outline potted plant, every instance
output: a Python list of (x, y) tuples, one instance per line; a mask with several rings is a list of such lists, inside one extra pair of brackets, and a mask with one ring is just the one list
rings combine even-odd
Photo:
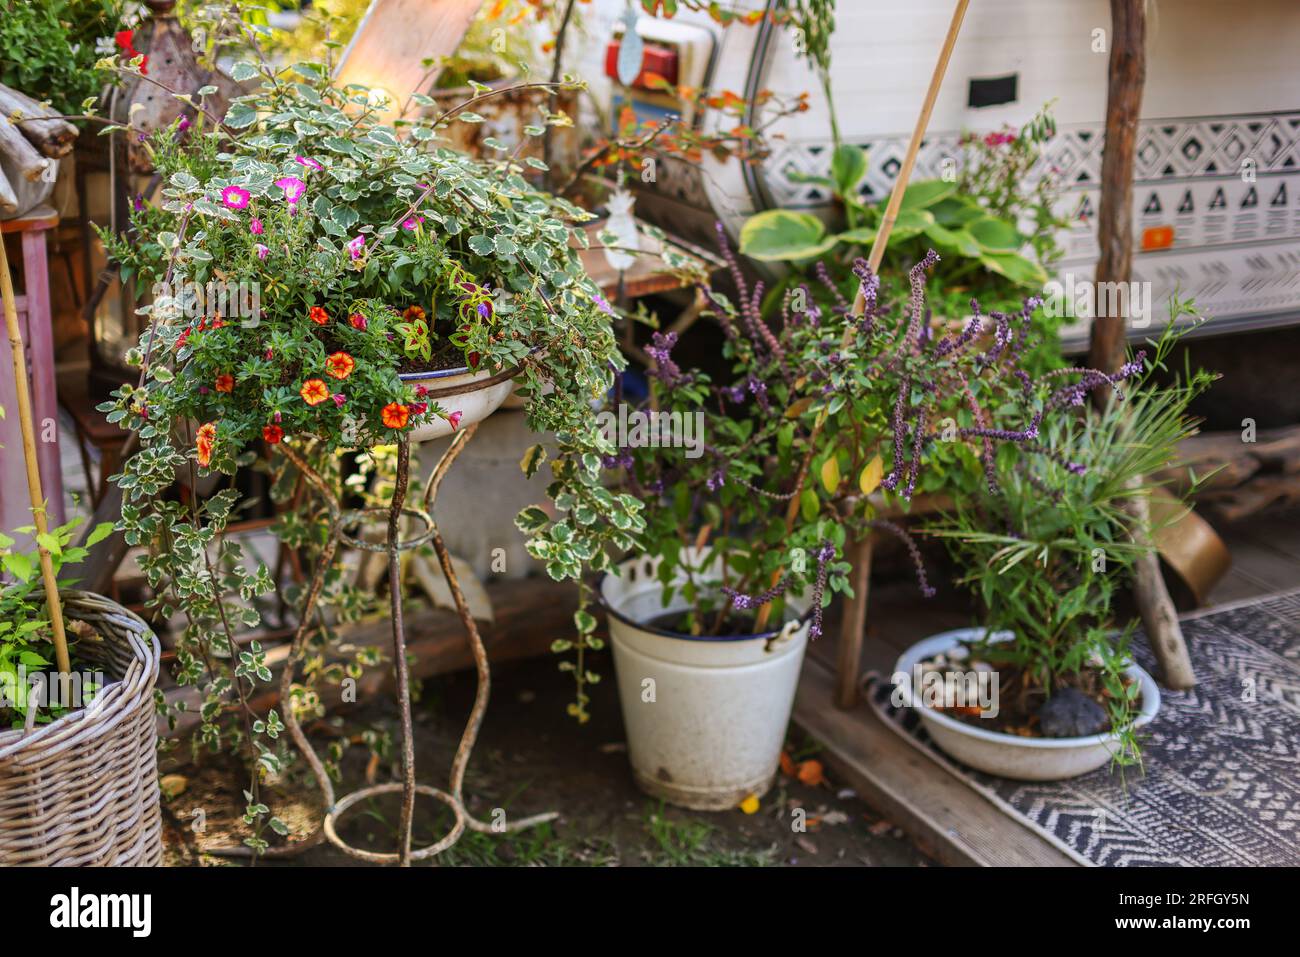
[[(684, 371), (671, 358), (674, 337), (657, 335), (648, 351), (655, 361), (650, 398), (642, 408), (611, 410), (605, 425), (618, 428), (619, 451), (606, 462), (619, 470), (622, 489), (646, 501), (643, 551), (602, 583), (632, 763), (638, 784), (651, 793), (692, 807), (725, 808), (766, 790), (774, 776), (806, 642), (822, 633), (822, 612), (834, 593), (849, 591), (843, 543), (875, 527), (903, 537), (915, 561), (922, 591), (931, 592), (915, 545), (902, 528), (883, 514), (890, 506), (904, 506), (917, 491), (939, 491), (956, 476), (992, 481), (999, 444), (1036, 442), (1049, 404), (1048, 385), (1033, 381), (1018, 365), (1035, 340), (1033, 299), (1015, 315), (975, 316), (961, 332), (937, 333), (926, 323), (925, 273), (937, 258), (933, 252), (909, 272), (910, 295), (905, 307), (878, 301), (879, 281), (863, 260), (854, 265), (866, 304), (858, 317), (844, 300), (823, 311), (803, 285), (787, 290), (779, 302), (780, 329), (772, 329), (760, 308), (762, 288), (751, 289), (719, 229), (738, 295), (734, 303), (715, 289), (705, 289), (713, 316), (722, 326), (732, 377), (717, 385), (700, 370)], [(1055, 379), (1084, 390), (1113, 378), (1074, 369)]]
[[(1138, 620), (1122, 618), (1116, 599), (1131, 580), (1135, 560), (1152, 546), (1150, 522), (1134, 504), (1154, 488), (1147, 478), (1175, 464), (1177, 444), (1195, 431), (1186, 410), (1214, 377), (1200, 370), (1163, 387), (1154, 379), (1179, 335), (1163, 335), (1149, 360), (1140, 352), (1126, 369), (1134, 377), (1099, 410), (1089, 406), (1049, 419), (1037, 444), (1023, 445), (999, 460), (997, 488), (963, 500), (933, 531), (945, 539), (981, 609), (981, 627), (943, 633), (918, 642), (899, 658), (894, 673), (896, 703), (918, 707), (927, 731), (941, 748), (968, 765), (1003, 777), (1052, 781), (1088, 772), (1110, 762), (1122, 766), (1140, 761), (1139, 730), (1155, 718), (1161, 700), (1155, 681), (1133, 661), (1128, 642)], [(1049, 405), (1071, 407), (1078, 393), (1067, 387), (1056, 392)]]
[[(183, 611), (189, 623), (178, 641), (179, 680), (205, 687), (199, 738), (214, 750), (236, 740), (255, 769), (246, 819), (254, 852), (266, 850), (265, 826), (283, 834), (285, 827), (258, 798), (258, 781), (282, 768), (280, 714), (254, 714), (249, 703), (256, 688), (272, 679), (260, 644), (240, 645), (236, 633), (258, 622), (254, 599), (276, 587), (265, 565), (248, 561), (224, 532), (240, 498), (233, 486), (206, 498), (168, 496), (176, 474), (232, 473), (268, 449), (338, 483), (340, 453), (460, 432), (495, 409), (514, 382), (526, 398), (529, 427), (552, 435), (553, 507), (529, 510), (519, 521), (531, 534), (530, 548), (555, 579), (576, 578), (585, 567), (604, 568), (607, 547), (629, 548), (638, 525), (638, 503), (600, 487), (600, 455), (607, 449), (589, 411), (621, 365), (605, 304), (576, 257), (584, 211), (532, 188), (513, 159), (479, 160), (440, 145), (451, 124), (480, 122), (473, 107), (496, 94), (486, 89), (444, 113), (385, 125), (363, 87), (336, 88), (326, 62), (275, 68), (264, 59), (234, 63), (231, 75), (255, 88), (216, 117), (203, 104), (209, 88), (191, 98), (198, 116), (148, 139), (162, 181), (161, 202), (134, 211), (138, 242), (103, 237), (125, 274), (156, 285), (149, 326), (132, 356), (141, 373), (101, 408), (139, 436), (140, 448), (116, 479), (127, 493), (122, 522), (128, 542), (151, 549), (142, 565), (162, 615)], [(345, 591), (334, 564), (337, 504), (332, 519), (311, 531), (290, 520), (295, 543), (314, 546), (327, 594)], [(310, 707), (315, 694), (295, 686), (280, 707)], [(529, 454), (530, 474), (548, 457), (539, 449)]]

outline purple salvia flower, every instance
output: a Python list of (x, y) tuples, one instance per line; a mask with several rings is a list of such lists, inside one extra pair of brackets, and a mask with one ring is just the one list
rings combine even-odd
[(902, 541), (906, 547), (913, 562), (916, 576), (922, 594), (926, 597), (933, 597), (936, 591), (928, 582), (921, 554), (914, 540), (903, 528), (891, 521), (882, 518), (873, 520), (869, 524), (873, 527), (888, 531)]
[(882, 487), (892, 491), (901, 479), (904, 466), (905, 438), (905, 420), (904, 415), (905, 403), (910, 391), (910, 376), (904, 375), (901, 379), (895, 402), (892, 419), (894, 450), (894, 466), (890, 473), (882, 481)]

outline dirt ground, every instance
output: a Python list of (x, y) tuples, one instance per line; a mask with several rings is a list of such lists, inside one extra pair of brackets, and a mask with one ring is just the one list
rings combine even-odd
[[(480, 820), (491, 820), (495, 808), (504, 809), (507, 821), (553, 809), (561, 814), (557, 821), (508, 835), (469, 833), (435, 861), (441, 865), (521, 866), (930, 866), (903, 834), (840, 783), (817, 779), (817, 764), (803, 766), (805, 782), (783, 773), (755, 812), (692, 812), (663, 805), (636, 790), (628, 764), (611, 663), (606, 659), (597, 664), (610, 679), (593, 688), (592, 720), (581, 727), (564, 713), (572, 690), (568, 676), (557, 671), (553, 660), (534, 660), (500, 666), (494, 671), (492, 701), (465, 781), (470, 809)], [(239, 772), (222, 755), (191, 762), (187, 746), (164, 760), (164, 815), (169, 864), (212, 865), (247, 863), (205, 852), (226, 844), (243, 805)], [(475, 681), (467, 672), (425, 680), (415, 707), (417, 780), (443, 788), (452, 755), (472, 702)], [(370, 700), (309, 730), (322, 753), (332, 738), (357, 737), (370, 728), (387, 730), (394, 741), (387, 760), (375, 760), (364, 743), (346, 749), (341, 760), (343, 783), (335, 788), (340, 796), (372, 780), (399, 780), (397, 706), (390, 700)], [(340, 824), (340, 834), (353, 846), (386, 851), (394, 848), (400, 798), (393, 794), (351, 808)], [(265, 802), (300, 836), (310, 833), (319, 812), (315, 785), (300, 761), (271, 791)], [(417, 798), (414, 845), (432, 843), (447, 831), (450, 814), (431, 798)], [(276, 865), (336, 866), (360, 863), (324, 843)], [(819, 747), (795, 733), (786, 748), (793, 762), (816, 761)]]

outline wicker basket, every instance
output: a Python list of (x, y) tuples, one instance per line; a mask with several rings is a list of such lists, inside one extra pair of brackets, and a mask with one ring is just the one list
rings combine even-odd
[(154, 689), (161, 655), (157, 639), (140, 618), (108, 599), (85, 591), (62, 591), (65, 619), (86, 623), (96, 634), (77, 641), (77, 661), (104, 671), (108, 686), (86, 707), (30, 732), (0, 731), (0, 866), (155, 866), (162, 861), (161, 824), (157, 775)]

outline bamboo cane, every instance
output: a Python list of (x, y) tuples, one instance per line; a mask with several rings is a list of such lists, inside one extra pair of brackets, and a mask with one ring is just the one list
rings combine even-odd
[(67, 675), (71, 670), (64, 624), (51, 555), (39, 538), (47, 533), (46, 514), (39, 473), (26, 358), (18, 320), (15, 296), (6, 252), (0, 239), (0, 293), (3, 297), (4, 316), (12, 355), (15, 384), (29, 491), (36, 530), (40, 568), (50, 614), (57, 665), (60, 674)]
[[(881, 263), (938, 96), (970, 0), (957, 0), (954, 11), (902, 164), (894, 184), (868, 259), (872, 272), (878, 271)], [(806, 479), (816, 442), (825, 420), (819, 419), (810, 438), (809, 449), (797, 478), (795, 494), (791, 497), (786, 516), (787, 533), (792, 530), (799, 510), (800, 493)], [(860, 288), (850, 318), (846, 325), (841, 348), (847, 348), (851, 343), (855, 325), (854, 318), (861, 316), (865, 308), (865, 298)], [(755, 632), (763, 632), (771, 612), (770, 602), (760, 608), (755, 621)], [(783, 573), (779, 568), (774, 574), (769, 586), (775, 586)], [(857, 597), (865, 590), (857, 590), (853, 601), (864, 600)]]

